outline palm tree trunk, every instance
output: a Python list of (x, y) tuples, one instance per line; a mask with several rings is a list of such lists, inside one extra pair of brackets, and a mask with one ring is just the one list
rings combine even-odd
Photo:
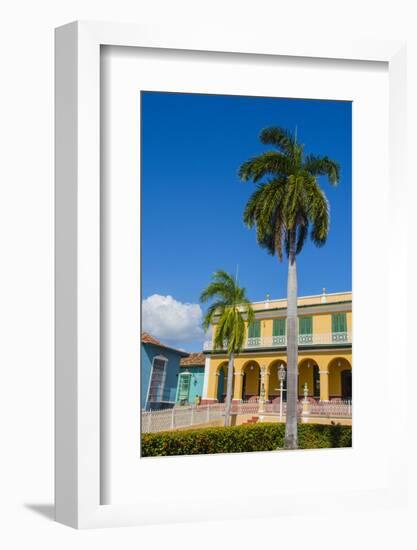
[(296, 449), (298, 446), (297, 421), (298, 383), (298, 328), (297, 305), (297, 282), (296, 259), (295, 249), (296, 241), (296, 232), (294, 228), (290, 233), (289, 261), (288, 266), (287, 297), (287, 407), (286, 418), (285, 441), (284, 445), (286, 449)]
[(228, 367), (227, 382), (226, 404), (225, 409), (225, 419), (224, 426), (230, 426), (231, 422), (231, 408), (233, 392), (233, 383), (234, 361), (234, 355), (232, 352), (229, 357)]

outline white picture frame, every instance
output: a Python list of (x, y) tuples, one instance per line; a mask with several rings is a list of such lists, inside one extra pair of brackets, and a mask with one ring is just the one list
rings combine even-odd
[[(102, 45), (267, 55), (340, 60), (379, 61), (387, 63), (389, 72), (390, 174), (391, 189), (405, 185), (404, 163), (405, 141), (405, 43), (381, 40), (328, 42), (316, 38), (296, 36), (293, 41), (255, 33), (251, 35), (225, 30), (213, 34), (209, 28), (188, 28), (180, 29), (107, 23), (76, 22), (56, 29), (56, 424), (56, 520), (77, 528), (127, 525), (186, 519), (221, 518), (223, 511), (216, 515), (212, 508), (196, 510), (185, 517), (173, 499), (167, 499), (164, 513), (157, 515), (153, 506), (147, 508), (133, 504), (101, 505), (101, 416), (107, 413), (101, 408), (100, 361), (100, 137), (100, 49)], [(399, 472), (393, 471), (383, 491), (369, 490), (345, 497), (352, 505), (403, 498), (404, 480)], [(406, 376), (405, 331), (397, 333), (399, 349), (398, 360), (405, 368), (399, 368), (398, 391), (404, 391)], [(404, 234), (405, 220), (394, 190), (392, 204), (396, 230), (393, 239)], [(298, 507), (297, 496), (287, 499), (284, 507), (278, 504), (264, 514), (279, 514)], [(405, 279), (405, 245), (396, 252), (396, 276)], [(390, 316), (401, 318), (405, 311), (404, 300), (388, 303)], [(394, 451), (396, 464), (401, 456), (404, 434), (398, 433), (398, 445)], [(241, 510), (237, 507), (226, 517), (239, 517)], [(395, 415), (405, 415), (405, 411), (399, 407)]]

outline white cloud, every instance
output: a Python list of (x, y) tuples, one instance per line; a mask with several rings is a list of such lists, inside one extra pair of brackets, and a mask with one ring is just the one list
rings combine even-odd
[(173, 340), (186, 342), (204, 338), (204, 332), (201, 327), (202, 317), (202, 310), (199, 304), (183, 303), (176, 300), (171, 296), (164, 296), (155, 294), (142, 301), (142, 324), (143, 330), (162, 340)]

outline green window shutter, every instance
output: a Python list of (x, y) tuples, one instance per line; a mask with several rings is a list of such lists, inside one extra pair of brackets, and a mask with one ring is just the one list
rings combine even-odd
[(300, 317), (299, 322), (299, 334), (302, 335), (311, 335), (313, 331), (312, 330), (312, 317), (306, 317)]
[(177, 401), (181, 401), (184, 400), (188, 401), (189, 395), (190, 384), (191, 376), (188, 374), (183, 373), (185, 374), (180, 374), (179, 386), (178, 397)]
[(313, 321), (311, 316), (299, 317), (299, 344), (308, 344), (312, 343), (313, 339), (312, 332), (313, 325), (312, 321)]
[(260, 336), (260, 321), (258, 320), (250, 324), (248, 330), (248, 337), (251, 338), (259, 338)]
[(332, 315), (332, 342), (347, 341), (347, 320), (346, 313), (338, 313)]
[(273, 336), (285, 336), (286, 332), (286, 319), (284, 318), (273, 319)]
[(338, 332), (338, 316), (337, 314), (333, 314), (332, 317), (332, 333), (334, 333)]
[(332, 315), (332, 332), (334, 333), (347, 332), (347, 320), (346, 313), (338, 313)]

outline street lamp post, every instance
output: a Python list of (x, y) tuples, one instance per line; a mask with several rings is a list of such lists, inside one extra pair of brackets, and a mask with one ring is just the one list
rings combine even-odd
[(260, 370), (260, 389), (259, 404), (259, 408), (258, 412), (262, 414), (265, 410), (265, 385), (266, 367), (262, 366)]
[(302, 422), (308, 422), (308, 420), (310, 412), (310, 405), (308, 399), (308, 386), (305, 382), (303, 391), (304, 395), (304, 399), (302, 403), (302, 412), (301, 414), (302, 418)]
[(278, 370), (278, 376), (280, 383), (280, 409), (279, 416), (280, 422), (282, 422), (283, 402), (283, 391), (284, 391), (283, 387), (286, 376), (286, 374), (285, 367), (281, 364)]

